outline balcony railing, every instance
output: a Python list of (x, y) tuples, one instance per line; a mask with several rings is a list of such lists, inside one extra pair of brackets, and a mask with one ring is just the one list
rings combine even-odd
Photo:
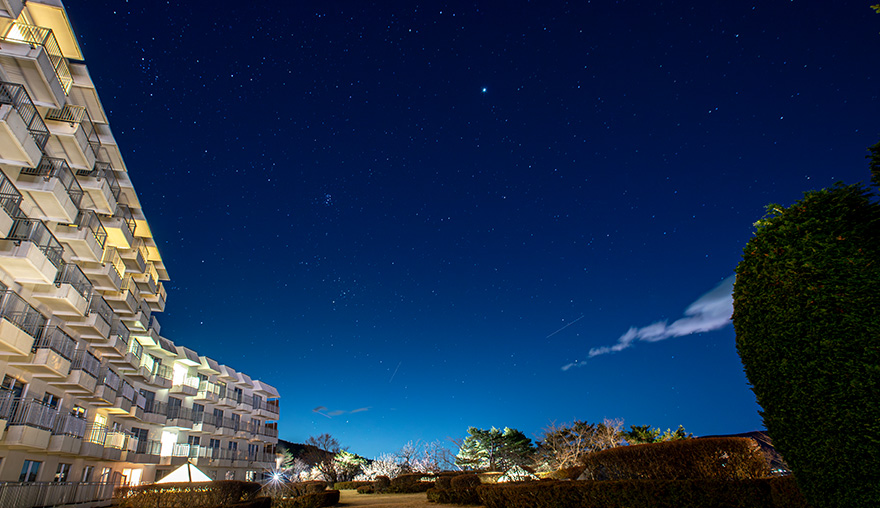
[(91, 283), (79, 266), (73, 263), (64, 263), (55, 280), (55, 285), (59, 287), (63, 284), (67, 284), (73, 287), (74, 290), (87, 300), (89, 299), (92, 293), (93, 287)]
[[(124, 344), (129, 344), (129, 350), (125, 352), (131, 352), (130, 339), (130, 332), (123, 322), (117, 318), (114, 317), (112, 321), (113, 324), (110, 332), (111, 336), (116, 334)], [(139, 358), (140, 356), (140, 350), (139, 349), (135, 355)]]
[(143, 346), (136, 340), (130, 340), (128, 343), (129, 347), (127, 352), (132, 354), (135, 358), (140, 359), (143, 357)]
[(55, 423), (52, 429), (52, 435), (65, 435), (80, 438), (84, 437), (88, 424), (87, 420), (72, 414), (60, 414), (56, 419)]
[(58, 506), (77, 505), (82, 503), (105, 502), (109, 504), (112, 498), (114, 488), (122, 485), (111, 483), (52, 482), (1, 482), (0, 487), (0, 508), (28, 508), (36, 506)]
[(61, 158), (43, 156), (37, 166), (33, 168), (26, 167), (22, 169), (21, 173), (26, 175), (41, 176), (45, 178), (57, 178), (62, 184), (66, 190), (72, 202), (79, 208), (83, 197), (84, 192), (75, 177), (66, 160)]
[(31, 306), (22, 298), (12, 290), (6, 290), (0, 293), (0, 318), (5, 318), (32, 337), (37, 338), (40, 334), (47, 320), (44, 316)]
[(114, 391), (118, 390), (120, 385), (120, 378), (118, 374), (109, 367), (109, 365), (104, 364), (101, 368), (98, 379), (99, 379), (100, 384), (106, 386)]
[(90, 170), (84, 169), (77, 170), (76, 174), (79, 176), (84, 176), (93, 177), (99, 180), (106, 179), (113, 195), (118, 202), (121, 192), (121, 188), (118, 182), (115, 172), (111, 167), (110, 163), (101, 161), (96, 161), (94, 168)]
[(131, 234), (134, 235), (136, 228), (136, 222), (130, 209), (128, 206), (119, 204), (116, 213), (113, 217), (118, 218), (124, 221)]
[(121, 280), (124, 275), (124, 262), (121, 258), (116, 249), (112, 247), (105, 249), (102, 261), (103, 264), (110, 264)]
[(65, 94), (69, 94), (68, 93), (73, 81), (67, 60), (63, 56), (56, 39), (51, 29), (47, 28), (30, 25), (20, 22), (15, 22), (11, 24), (9, 29), (2, 39), (3, 40), (28, 43), (32, 46), (38, 45), (44, 48), (54, 69), (56, 76), (60, 83)]
[(120, 394), (123, 398), (133, 402), (137, 394), (133, 385), (132, 385), (127, 381), (123, 381), (122, 390)]
[(219, 399), (220, 391), (221, 387), (216, 384), (206, 380), (202, 380), (199, 384), (198, 389), (198, 393), (200, 397), (205, 397), (205, 395), (212, 394)]
[(147, 440), (136, 439), (136, 443), (134, 445), (134, 449), (136, 453), (140, 454), (155, 455), (159, 455), (162, 447), (161, 442), (157, 440), (153, 440), (145, 439)]
[(0, 172), (0, 207), (11, 217), (17, 217), (21, 216), (20, 205), (23, 198), (21, 194), (4, 173)]
[(61, 109), (51, 109), (46, 112), (46, 120), (52, 120), (68, 122), (72, 125), (77, 124), (82, 128), (96, 161), (100, 153), (101, 144), (94, 126), (87, 109), (83, 106), (71, 104), (65, 104)]
[(88, 315), (98, 315), (109, 325), (114, 322), (115, 315), (112, 309), (103, 297), (96, 294), (91, 297), (88, 311)]
[(60, 328), (56, 326), (45, 326), (43, 333), (40, 338), (35, 341), (33, 348), (33, 353), (40, 349), (48, 349), (54, 351), (64, 358), (70, 361), (76, 348), (76, 341), (72, 338)]
[(103, 249), (105, 246), (107, 235), (106, 230), (95, 212), (91, 210), (80, 210), (77, 215), (74, 225), (80, 228), (88, 228), (92, 233), (99, 246)]
[(181, 419), (190, 421), (194, 421), (194, 414), (192, 409), (190, 408), (179, 406), (174, 406), (168, 405), (166, 415), (170, 419)]
[(100, 373), (100, 362), (90, 351), (83, 349), (79, 349), (75, 351), (71, 365), (71, 370), (81, 370), (87, 373), (97, 379)]
[(23, 85), (6, 82), (0, 82), (0, 104), (9, 104), (17, 111), (24, 121), (28, 130), (41, 151), (44, 150), (50, 135), (48, 129), (39, 114), (36, 108)]
[(58, 410), (35, 399), (17, 399), (17, 403), (13, 402), (14, 411), (9, 422), (10, 426), (21, 425), (51, 431), (58, 415)]
[(18, 399), (14, 395), (13, 391), (3, 388), (0, 391), (0, 420), (8, 420), (10, 417)]
[(47, 258), (56, 268), (60, 268), (62, 264), (63, 247), (45, 225), (41, 220), (21, 218), (15, 219), (9, 235), (6, 239), (17, 241), (23, 241), (32, 242)]

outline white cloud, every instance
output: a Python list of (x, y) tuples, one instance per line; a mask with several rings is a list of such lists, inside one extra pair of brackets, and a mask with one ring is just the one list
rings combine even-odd
[[(640, 328), (631, 327), (627, 332), (620, 336), (614, 345), (590, 348), (587, 359), (615, 352), (619, 352), (634, 346), (636, 342), (658, 342), (666, 339), (721, 329), (729, 324), (733, 309), (732, 293), (735, 276), (730, 276), (713, 289), (702, 296), (687, 307), (683, 317), (670, 324), (666, 321), (659, 321)], [(573, 367), (584, 366), (586, 362), (573, 362), (563, 366), (561, 370), (566, 371)]]

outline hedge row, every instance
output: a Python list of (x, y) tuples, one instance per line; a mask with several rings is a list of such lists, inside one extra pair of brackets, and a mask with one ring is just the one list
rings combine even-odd
[(333, 485), (333, 489), (338, 490), (355, 490), (362, 486), (368, 486), (374, 483), (371, 481), (347, 481), (343, 482), (337, 482)]
[(604, 508), (612, 506), (625, 506), (631, 508), (809, 508), (797, 488), (792, 477), (729, 481), (716, 479), (684, 480), (627, 480), (600, 482), (592, 481), (547, 481), (489, 485), (482, 485), (476, 488), (476, 497), (461, 489), (432, 489), (428, 495), (429, 500), (454, 504), (483, 504), (487, 508), (554, 508), (562, 506), (576, 506), (584, 508)]
[(252, 500), (256, 497), (261, 487), (260, 483), (229, 480), (198, 484), (186, 483), (151, 484), (129, 487), (120, 487), (114, 490), (114, 504), (119, 508), (205, 508), (232, 505), (239, 502)]
[(284, 483), (274, 484), (270, 484), (263, 488), (263, 494), (268, 495), (275, 499), (284, 498), (293, 498), (307, 495), (308, 494), (324, 492), (327, 488), (327, 483), (320, 481), (309, 481), (305, 482)]
[(721, 438), (693, 439), (619, 447), (589, 454), (583, 462), (586, 479), (601, 480), (649, 479), (656, 480), (717, 479), (750, 479), (770, 476), (769, 464), (757, 444), (749, 438)]

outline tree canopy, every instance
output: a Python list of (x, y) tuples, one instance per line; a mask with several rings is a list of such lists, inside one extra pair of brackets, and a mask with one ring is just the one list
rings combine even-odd
[(493, 427), (487, 430), (470, 427), (468, 431), (469, 435), (463, 442), (455, 461), (458, 466), (467, 469), (484, 469), (492, 471), (505, 470), (515, 465), (525, 465), (529, 463), (534, 449), (530, 439), (520, 431), (506, 427), (502, 430)]

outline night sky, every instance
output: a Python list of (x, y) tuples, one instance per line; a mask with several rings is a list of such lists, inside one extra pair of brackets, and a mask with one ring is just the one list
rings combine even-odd
[(407, 441), (462, 438), (468, 426), (517, 428), (533, 438), (552, 421), (624, 419), (626, 425), (683, 426), (697, 435), (745, 432), (763, 427), (735, 349), (729, 294), (732, 273), (767, 203), (792, 204), (806, 190), (867, 180), (866, 147), (880, 140), (880, 78), (876, 70), (880, 20), (866, 1), (646, 2), (633, 1), (416, 3), (65, 0), (68, 12), (171, 278), (166, 313), (159, 315), (163, 336), (277, 387), (282, 395), (280, 437), (295, 442), (328, 431), (354, 452), (370, 457), (397, 449)]

